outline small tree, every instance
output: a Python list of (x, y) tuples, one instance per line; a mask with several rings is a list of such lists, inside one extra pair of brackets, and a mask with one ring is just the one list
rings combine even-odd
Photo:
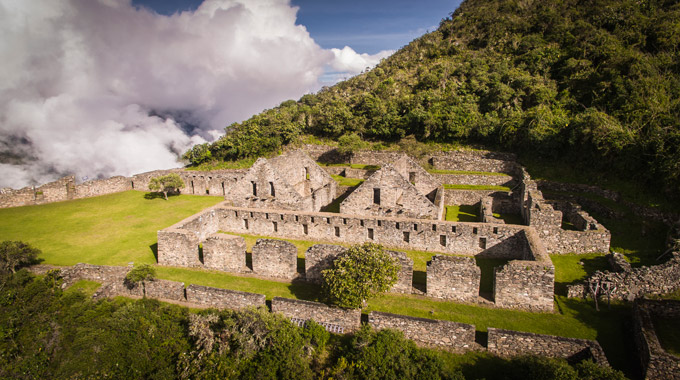
[(324, 295), (330, 303), (347, 308), (359, 308), (370, 297), (387, 291), (396, 283), (399, 269), (398, 264), (386, 253), (381, 245), (370, 243), (365, 243), (361, 245), (354, 245), (334, 261), (332, 267), (322, 272)]
[(4, 273), (8, 273), (10, 272), (15, 273), (20, 267), (37, 263), (39, 261), (38, 256), (42, 251), (33, 247), (26, 243), (19, 241), (3, 241), (0, 245), (0, 270)]
[(142, 285), (143, 297), (146, 298), (145, 283), (147, 281), (151, 281), (155, 279), (156, 273), (155, 269), (151, 265), (147, 264), (143, 264), (134, 267), (125, 277), (125, 281), (128, 285), (132, 287), (137, 286), (140, 282)]
[(167, 195), (169, 191), (177, 191), (179, 188), (184, 187), (184, 183), (180, 176), (176, 173), (172, 173), (166, 175), (152, 178), (149, 183), (149, 189), (156, 192), (162, 192), (166, 201), (168, 199)]

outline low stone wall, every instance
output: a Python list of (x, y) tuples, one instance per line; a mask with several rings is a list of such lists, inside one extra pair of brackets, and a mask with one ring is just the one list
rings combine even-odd
[(210, 307), (230, 309), (239, 309), (251, 307), (258, 307), (265, 306), (266, 296), (262, 294), (251, 293), (210, 287), (191, 284), (186, 289), (186, 300), (191, 303)]
[(497, 191), (489, 190), (464, 190), (448, 189), (444, 188), (444, 197), (446, 205), (474, 205), (478, 203), (483, 199), (490, 196)]
[(280, 313), (299, 324), (310, 319), (324, 326), (330, 331), (334, 332), (345, 333), (357, 330), (360, 326), (361, 322), (361, 309), (343, 309), (335, 307), (330, 307), (324, 304), (314, 302), (276, 297), (272, 301), (272, 312), (276, 313)]
[(399, 269), (397, 281), (389, 291), (399, 293), (405, 293), (409, 294), (412, 292), (413, 276), (413, 260), (408, 257), (404, 252), (386, 251), (399, 266)]
[(291, 243), (283, 240), (265, 239), (258, 239), (252, 249), (252, 260), (253, 272), (259, 275), (273, 277), (291, 279), (297, 277), (297, 248)]
[(511, 175), (493, 175), (471, 174), (446, 174), (430, 173), (434, 178), (442, 184), (471, 185), (502, 186), (513, 187), (516, 183)]
[(395, 151), (364, 151), (366, 150), (354, 152), (351, 156), (350, 161), (351, 164), (369, 165), (375, 165), (380, 166), (388, 163), (392, 163), (396, 161), (404, 155), (404, 153)]
[(488, 343), (487, 348), (490, 353), (504, 357), (508, 357), (524, 355), (535, 355), (548, 357), (561, 358), (576, 362), (586, 359), (593, 359), (593, 361), (601, 365), (608, 366), (608, 362), (604, 352), (598, 342), (590, 340), (569, 338), (492, 328), (488, 328)]
[(633, 336), (644, 379), (680, 379), (680, 358), (665, 351), (659, 342), (652, 319), (655, 315), (674, 318), (680, 318), (680, 301), (662, 301), (640, 300), (633, 305)]
[(442, 170), (482, 171), (512, 174), (516, 172), (518, 165), (515, 154), (485, 151), (453, 151), (443, 153), (439, 155), (432, 156), (430, 160), (435, 169)]
[(104, 179), (93, 180), (85, 182), (84, 183), (75, 185), (75, 198), (82, 198), (98, 196), (130, 190), (132, 190), (131, 179), (123, 176), (115, 176), (110, 178)]
[[(593, 283), (602, 284), (609, 283), (612, 290), (609, 296), (613, 299), (631, 301), (645, 295), (655, 295), (668, 294), (680, 289), (680, 255), (680, 251), (672, 254), (671, 259), (661, 265), (640, 267), (617, 272), (601, 271), (596, 272), (582, 283), (568, 286), (568, 296), (574, 298), (579, 298), (591, 296), (588, 284)], [(601, 289), (598, 293), (598, 297), (607, 296)]]
[(600, 188), (596, 186), (581, 184), (566, 183), (549, 181), (547, 180), (538, 180), (537, 183), (538, 187), (542, 190), (554, 191), (572, 193), (588, 193), (597, 195), (601, 197), (615, 201), (619, 201), (621, 197), (620, 193), (610, 190)]
[(464, 302), (476, 302), (478, 298), (481, 274), (481, 270), (476, 264), (474, 258), (439, 255), (435, 255), (427, 265), (427, 273), (426, 292), (427, 296), (454, 300)]
[(144, 285), (139, 284), (134, 288), (136, 291), (138, 296), (142, 296), (145, 291), (146, 297), (160, 299), (179, 301), (185, 301), (184, 284), (185, 283), (160, 279), (155, 279), (151, 281), (146, 281)]
[(160, 265), (189, 267), (200, 267), (202, 264), (199, 259), (199, 245), (200, 241), (196, 234), (189, 231), (172, 228), (168, 228), (157, 232), (157, 242), (158, 262)]
[(60, 268), (60, 273), (63, 280), (63, 287), (69, 287), (74, 283), (82, 279), (98, 282), (103, 284), (110, 282), (122, 282), (127, 274), (133, 267), (108, 266), (96, 265), (81, 263), (79, 263), (73, 266)]
[(203, 243), (203, 264), (207, 268), (229, 272), (242, 272), (246, 271), (246, 246), (245, 239), (240, 236), (216, 233), (209, 236)]
[(440, 320), (436, 320), (412, 317), (381, 312), (371, 312), (368, 317), (369, 325), (377, 330), (386, 329), (386, 328), (398, 330), (403, 332), (405, 337), (412, 340), (421, 345), (443, 348), (456, 352), (465, 352), (480, 349), (479, 345), (475, 341), (475, 326), (472, 325)]
[(305, 257), (305, 276), (306, 280), (311, 282), (320, 283), (322, 279), (321, 271), (322, 271), (331, 267), (334, 260), (346, 251), (346, 248), (337, 245), (317, 244), (306, 250)]

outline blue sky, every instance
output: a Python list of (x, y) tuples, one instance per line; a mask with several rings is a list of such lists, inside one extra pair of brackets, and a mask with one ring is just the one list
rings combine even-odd
[[(349, 46), (359, 53), (375, 54), (383, 50), (396, 50), (421, 35), (436, 28), (441, 20), (455, 10), (462, 1), (456, 0), (351, 0), (340, 1), (320, 0), (292, 0), (292, 4), (299, 7), (297, 23), (305, 26), (313, 39), (322, 47), (328, 49)], [(169, 15), (179, 11), (194, 10), (201, 4), (202, 0), (133, 0), (132, 4), (145, 6), (161, 14)]]

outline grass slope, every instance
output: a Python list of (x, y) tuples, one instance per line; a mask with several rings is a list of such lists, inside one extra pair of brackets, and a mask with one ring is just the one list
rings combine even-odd
[(80, 262), (107, 265), (125, 265), (129, 262), (156, 264), (154, 253), (157, 241), (156, 232), (223, 200), (221, 197), (212, 197), (183, 195), (172, 197), (167, 201), (161, 198), (145, 199), (145, 192), (129, 191), (91, 198), (34, 206), (0, 209), (0, 240), (20, 240), (28, 242), (43, 251), (41, 257), (45, 264), (62, 265), (73, 265)]

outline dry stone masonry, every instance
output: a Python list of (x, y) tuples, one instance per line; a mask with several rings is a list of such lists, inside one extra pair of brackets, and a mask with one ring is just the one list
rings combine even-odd
[(481, 349), (475, 341), (475, 326), (467, 324), (438, 320), (419, 318), (374, 311), (370, 313), (368, 317), (369, 325), (378, 330), (389, 328), (402, 331), (405, 337), (412, 340), (421, 345), (428, 346), (434, 346), (447, 349), (456, 352), (464, 352)]
[(321, 271), (331, 268), (333, 261), (345, 252), (346, 248), (337, 245), (317, 244), (306, 250), (305, 257), (305, 277), (307, 281), (318, 283), (321, 283), (322, 279)]
[(519, 356), (524, 355), (534, 355), (566, 359), (573, 362), (590, 359), (601, 365), (609, 366), (607, 359), (601, 347), (598, 342), (590, 340), (570, 338), (522, 332), (493, 328), (488, 328), (488, 343), (487, 348), (490, 353), (505, 357)]
[(292, 279), (297, 276), (297, 248), (291, 243), (283, 240), (265, 239), (258, 239), (252, 249), (252, 257), (253, 273), (268, 277), (274, 277)]
[(432, 297), (448, 299), (463, 302), (475, 302), (478, 297), (480, 284), (481, 272), (480, 268), (475, 263), (475, 259), (468, 257), (462, 257), (439, 255), (435, 255), (427, 265), (427, 295)]
[(202, 242), (203, 250), (203, 263), (206, 268), (229, 272), (243, 272), (247, 270), (245, 257), (246, 249), (246, 244), (244, 238), (240, 236), (216, 233), (208, 236), (206, 240)]
[(186, 289), (186, 301), (190, 303), (221, 309), (230, 309), (234, 310), (252, 307), (264, 307), (266, 304), (266, 295), (203, 286), (191, 284)]
[(281, 314), (299, 323), (309, 320), (312, 320), (335, 332), (344, 333), (355, 331), (360, 327), (361, 321), (361, 309), (344, 309), (336, 307), (332, 307), (316, 302), (289, 299), (280, 297), (274, 297), (272, 301), (272, 312)]
[(660, 343), (655, 330), (653, 317), (680, 318), (680, 301), (670, 300), (651, 300), (641, 299), (634, 304), (633, 311), (633, 329), (634, 339), (644, 379), (680, 379), (680, 357), (671, 354), (664, 350)]

